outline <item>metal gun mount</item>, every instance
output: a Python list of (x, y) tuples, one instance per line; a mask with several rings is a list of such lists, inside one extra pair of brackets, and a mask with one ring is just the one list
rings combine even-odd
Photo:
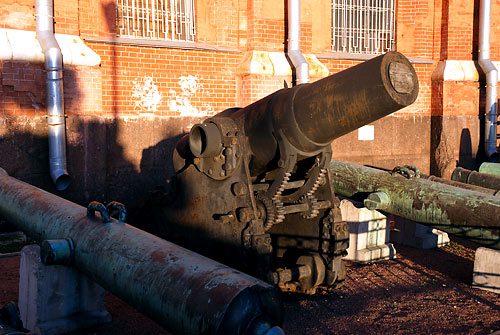
[(407, 106), (414, 102), (418, 94), (418, 78), (410, 62), (400, 53), (390, 52), (316, 82), (278, 91), (244, 108), (232, 108), (193, 126), (189, 134), (183, 137), (176, 146), (173, 159), (176, 173), (174, 198), (171, 202), (149, 201), (140, 218), (149, 225), (141, 227), (200, 253), (268, 280), (286, 290), (313, 293), (318, 286), (335, 287), (345, 279), (345, 268), (340, 258), (346, 254), (349, 238), (347, 224), (342, 220), (337, 199), (331, 185), (331, 177), (328, 167), (332, 157), (331, 143), (334, 139)]

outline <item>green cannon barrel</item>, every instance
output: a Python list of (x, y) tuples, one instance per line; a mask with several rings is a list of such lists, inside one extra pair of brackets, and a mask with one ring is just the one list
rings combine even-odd
[(482, 173), (489, 174), (493, 175), (500, 176), (500, 163), (484, 162), (480, 165), (479, 170), (479, 172)]
[(330, 170), (332, 174), (332, 183), (335, 191), (338, 195), (362, 201), (368, 209), (375, 209), (394, 214), (465, 238), (494, 249), (500, 249), (500, 199), (488, 194), (434, 182), (420, 178), (408, 179), (398, 174), (392, 174), (385, 171), (340, 161), (332, 160), (330, 164)]
[[(283, 334), (278, 325), (283, 321), (279, 294), (273, 286), (155, 236), (113, 219), (88, 215), (87, 209), (78, 205), (8, 176), (4, 170), (0, 169), (0, 215), (32, 238), (42, 243), (42, 259), (60, 259), (71, 254), (72, 264), (91, 279), (175, 333), (180, 334)], [(61, 246), (63, 241), (69, 241), (66, 248)], [(46, 248), (49, 254), (43, 253)]]

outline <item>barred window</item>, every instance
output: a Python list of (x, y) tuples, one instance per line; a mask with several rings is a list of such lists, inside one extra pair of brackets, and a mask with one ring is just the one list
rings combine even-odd
[(381, 54), (394, 49), (394, 43), (395, 11), (395, 0), (332, 0), (332, 52), (364, 54)]
[(140, 38), (162, 40), (194, 41), (196, 31), (195, 20), (194, 0), (117, 0), (117, 10), (118, 32), (119, 36), (124, 37)]

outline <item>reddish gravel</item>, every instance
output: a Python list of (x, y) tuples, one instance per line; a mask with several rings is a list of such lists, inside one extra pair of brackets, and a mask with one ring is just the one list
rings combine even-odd
[(454, 240), (451, 245), (440, 250), (423, 250), (397, 245), (398, 258), (394, 260), (364, 265), (348, 263), (346, 285), (333, 293), (306, 297), (294, 295), (285, 295), (285, 312), (287, 319), (284, 326), (288, 334), (409, 334), (489, 334), (500, 329), (500, 295), (490, 292), (471, 288), (474, 250)]
[[(490, 292), (471, 288), (473, 260), (475, 246), (462, 240), (453, 239), (450, 246), (437, 250), (422, 250), (396, 245), (398, 259), (365, 265), (347, 263), (347, 280), (343, 287), (331, 293), (323, 292), (310, 296), (291, 294), (284, 294), (285, 321), (284, 329), (287, 334), (458, 334), (489, 334), (500, 330), (500, 295)], [(81, 334), (170, 334), (155, 323), (115, 297), (110, 294), (107, 299), (107, 306), (114, 319), (112, 324)], [(12, 258), (0, 258), (0, 305), (17, 298), (19, 257)]]

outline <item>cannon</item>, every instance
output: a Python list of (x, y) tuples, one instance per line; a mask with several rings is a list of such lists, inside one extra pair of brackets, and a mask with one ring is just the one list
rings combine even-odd
[(459, 167), (457, 167), (453, 172), (451, 179), (455, 181), (477, 186), (483, 187), (495, 190), (500, 190), (500, 176), (498, 175), (492, 174), (473, 171)]
[(346, 254), (349, 238), (347, 225), (341, 218), (338, 201), (331, 186), (331, 178), (328, 166), (332, 156), (331, 143), (334, 139), (407, 106), (414, 102), (418, 94), (418, 80), (414, 69), (406, 57), (396, 52), (390, 52), (315, 82), (282, 89), (244, 108), (232, 108), (191, 127), (191, 131), (178, 141), (173, 156), (175, 174), (173, 191), (168, 195), (156, 194), (147, 201), (136, 224), (144, 229), (223, 263), (245, 271), (279, 286), (284, 290), (312, 293), (319, 287), (335, 287), (345, 279), (345, 268), (340, 257)]
[[(107, 207), (94, 201), (86, 208), (13, 178), (0, 168), (0, 216), (41, 244), (40, 258), (47, 265), (59, 264), (72, 266), (102, 286), (176, 334), (240, 334), (257, 335), (284, 334), (280, 327), (283, 319), (280, 295), (274, 286), (216, 262), (165, 240), (124, 223), (125, 212), (123, 205), (112, 201)], [(119, 220), (108, 216), (113, 208), (119, 211)], [(0, 330), (4, 327), (0, 318)]]
[(420, 178), (418, 174), (408, 173), (396, 173), (399, 169), (395, 169), (392, 173), (374, 168), (333, 160), (330, 163), (330, 169), (333, 176), (332, 186), (337, 194), (363, 203), (368, 209), (377, 210), (397, 215), (475, 242), (489, 248), (500, 250), (500, 199), (494, 190), (446, 180), (433, 177)]

